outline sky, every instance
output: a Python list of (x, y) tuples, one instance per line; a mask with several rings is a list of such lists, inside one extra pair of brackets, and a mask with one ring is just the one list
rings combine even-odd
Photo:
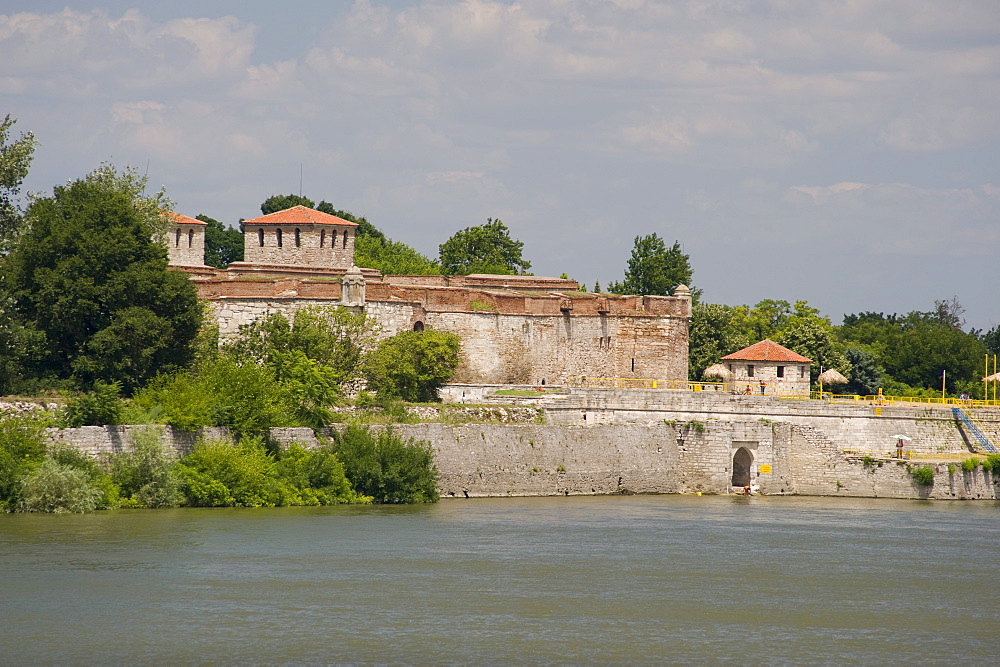
[(822, 2), (713, 0), (500, 0), (198, 1), (0, 0), (0, 114), (18, 119), (13, 133), (32, 131), (40, 143), (24, 190), (45, 193), (106, 163), (147, 173), (151, 188), (164, 187), (180, 214), (204, 214), (229, 224), (260, 215), (260, 203), (272, 194), (299, 193), (366, 217), (389, 236), (433, 258), (449, 235), (499, 217), (520, 241), (536, 275), (568, 275), (591, 287), (622, 279), (636, 237), (655, 233), (690, 254), (695, 284), (710, 303), (753, 304), (763, 299), (806, 300), (838, 325), (845, 313), (931, 311), (935, 300), (959, 298), (968, 326), (986, 330), (1000, 324), (1000, 162), (1000, 4), (994, 0), (826, 0)]

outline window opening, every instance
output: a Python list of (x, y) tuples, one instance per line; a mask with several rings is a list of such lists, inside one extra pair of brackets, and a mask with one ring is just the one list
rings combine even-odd
[(194, 234), (193, 230), (189, 230), (188, 235), (188, 247), (191, 248), (193, 244), (193, 238)]
[(325, 234), (326, 236), (325, 230), (321, 230), (320, 242), (321, 240), (320, 246), (321, 248), (325, 247)]
[(296, 228), (294, 231), (295, 246), (297, 247), (301, 247), (301, 236), (300, 229)]
[(777, 366), (776, 375), (778, 378), (782, 378), (785, 376), (784, 371), (784, 366)]
[(754, 365), (748, 365), (747, 368), (747, 377), (755, 377), (755, 369)]
[(631, 371), (634, 372), (635, 370), (635, 360), (633, 357), (631, 360)]
[(276, 235), (277, 247), (281, 248), (282, 246), (283, 248), (282, 230), (280, 228), (276, 230)]
[(181, 235), (181, 231), (179, 228), (176, 230), (175, 243), (175, 247), (179, 247), (180, 239)]
[(264, 231), (262, 228), (258, 230), (258, 242), (260, 247), (264, 247)]
[(343, 248), (345, 249), (347, 248), (348, 238), (348, 232), (346, 231), (344, 232), (343, 243)]

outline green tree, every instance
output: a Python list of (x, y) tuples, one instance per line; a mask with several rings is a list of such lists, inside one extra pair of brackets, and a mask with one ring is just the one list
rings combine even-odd
[(231, 262), (244, 261), (244, 242), (243, 235), (240, 230), (225, 226), (220, 222), (205, 215), (199, 215), (195, 218), (206, 223), (205, 238), (205, 264), (218, 268), (226, 268)]
[(372, 497), (376, 503), (411, 503), (436, 502), (439, 498), (437, 487), (438, 471), (434, 463), (433, 451), (428, 442), (402, 438), (389, 429), (373, 434), (368, 429), (349, 426), (342, 431), (334, 433), (331, 446), (343, 462), (346, 473), (357, 492)]
[(777, 342), (797, 353), (812, 359), (811, 372), (811, 380), (815, 381), (821, 370), (835, 369), (850, 379), (852, 371), (850, 364), (834, 334), (832, 326), (821, 317), (803, 318), (790, 324), (778, 337)]
[(481, 273), (505, 275), (523, 273), (532, 265), (522, 257), (523, 243), (510, 237), (508, 228), (498, 219), (488, 218), (487, 224), (469, 227), (457, 232), (439, 247), (441, 270), (446, 275), (467, 275), (473, 273)]
[(17, 197), (22, 183), (27, 174), (37, 142), (32, 133), (22, 134), (19, 139), (8, 144), (9, 131), (16, 121), (7, 115), (0, 124), (0, 255), (7, 251), (19, 227), (21, 217), (17, 205)]
[(743, 348), (757, 341), (751, 340), (743, 323), (743, 314), (738, 308), (719, 304), (695, 303), (692, 308), (692, 316), (689, 327), (689, 378), (700, 379), (703, 371), (709, 366), (719, 362), (721, 357)]
[(110, 166), (103, 166), (86, 177), (55, 188), (52, 196), (36, 198), (27, 210), (28, 230), (20, 236), (3, 266), (3, 277), (21, 321), (44, 336), (38, 360), (32, 363), (37, 374), (70, 379), (85, 387), (97, 380), (120, 383), (128, 394), (159, 372), (186, 365), (192, 357), (192, 343), (203, 319), (194, 284), (182, 273), (167, 270), (167, 248), (152, 239), (165, 233), (168, 204), (162, 192), (152, 196), (142, 195), (147, 181), (130, 169), (120, 173)]
[(426, 330), (421, 332), (403, 331), (385, 340), (368, 356), (363, 370), (370, 388), (383, 397), (401, 398), (410, 401), (437, 401), (437, 389), (450, 379), (458, 365), (461, 341), (456, 334)]
[(623, 283), (612, 283), (609, 287), (610, 292), (618, 294), (661, 295), (672, 295), (674, 290), (678, 285), (683, 284), (691, 288), (693, 297), (701, 294), (690, 286), (693, 274), (688, 255), (683, 252), (677, 240), (669, 249), (656, 233), (646, 236), (637, 236), (634, 241), (634, 246)]
[(874, 395), (883, 384), (882, 380), (883, 370), (879, 364), (876, 356), (869, 351), (859, 346), (852, 346), (845, 349), (845, 356), (851, 365), (851, 372), (846, 390), (849, 393), (864, 395)]
[(269, 197), (262, 203), (260, 207), (262, 214), (266, 215), (291, 208), (299, 205), (315, 209), (315, 205), (312, 200), (302, 196), (293, 194), (286, 195), (273, 195)]
[(421, 254), (411, 247), (401, 242), (394, 241), (385, 237), (363, 236), (359, 233), (355, 242), (355, 265), (377, 269), (387, 275), (436, 275), (441, 273), (440, 268), (436, 262)]
[(990, 354), (1000, 355), (1000, 326), (995, 326), (982, 336), (983, 342)]
[(379, 230), (363, 216), (356, 216), (349, 211), (337, 209), (327, 201), (322, 201), (316, 206), (316, 210), (359, 224), (356, 233), (358, 238), (378, 239), (384, 241), (388, 240), (384, 234)]

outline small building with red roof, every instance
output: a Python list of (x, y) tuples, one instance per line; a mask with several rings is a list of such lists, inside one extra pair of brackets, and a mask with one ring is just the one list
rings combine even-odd
[(183, 267), (203, 267), (205, 263), (205, 231), (207, 224), (203, 221), (170, 211), (166, 211), (165, 214), (169, 221), (166, 242), (170, 264)]
[(753, 394), (808, 396), (810, 389), (810, 365), (812, 360), (796, 353), (768, 339), (766, 339), (721, 358), (721, 360), (732, 374), (732, 382), (739, 388), (749, 386)]
[(244, 221), (244, 263), (254, 265), (289, 266), (319, 268), (350, 268), (354, 263), (355, 238), (358, 224), (305, 206), (299, 205), (281, 211)]

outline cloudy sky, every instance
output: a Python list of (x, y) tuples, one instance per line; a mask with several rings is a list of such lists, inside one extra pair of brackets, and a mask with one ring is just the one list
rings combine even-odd
[(987, 329), (1000, 323), (1000, 162), (1000, 4), (994, 0), (826, 0), (822, 2), (711, 0), (480, 0), (234, 1), (0, 0), (0, 116), (9, 113), (41, 141), (26, 188), (44, 192), (105, 162), (147, 170), (152, 186), (164, 186), (181, 214), (205, 214), (231, 224), (260, 214), (259, 203), (271, 194), (299, 192), (307, 196), (366, 216), (389, 235), (434, 258), (439, 244), (459, 229), (499, 216), (521, 241), (537, 275), (567, 274), (591, 286), (621, 279), (635, 236), (656, 233), (688, 252), (706, 301), (736, 305), (765, 299), (807, 300), (838, 324), (845, 312), (930, 310), (935, 299), (960, 298), (970, 326)]

